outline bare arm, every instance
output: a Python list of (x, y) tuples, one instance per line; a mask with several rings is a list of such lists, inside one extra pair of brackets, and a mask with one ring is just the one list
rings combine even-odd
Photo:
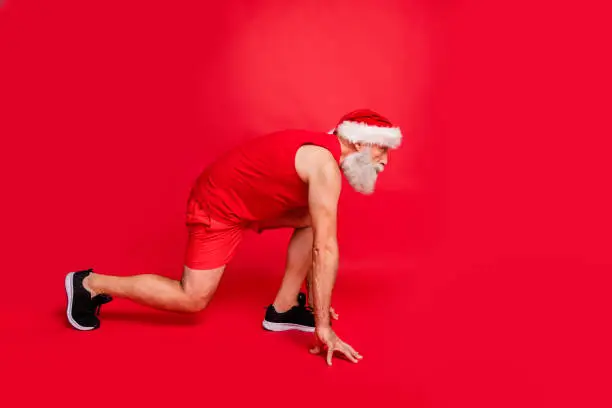
[(309, 207), (313, 231), (313, 255), (312, 286), (316, 327), (321, 328), (330, 328), (330, 310), (333, 288), (335, 284), (338, 266), (339, 255), (337, 239), (337, 208), (341, 185), (341, 177), (337, 163), (333, 160), (322, 159), (323, 163), (311, 174), (308, 181), (309, 191)]
[(342, 178), (338, 164), (329, 151), (315, 146), (304, 146), (298, 152), (296, 159), (296, 169), (301, 178), (308, 184), (309, 210), (313, 232), (313, 249), (312, 292), (314, 301), (315, 323), (315, 335), (318, 343), (310, 351), (317, 355), (322, 349), (327, 348), (327, 363), (331, 365), (334, 352), (341, 352), (352, 362), (357, 362), (363, 357), (349, 345), (340, 339), (331, 328), (330, 319), (330, 309), (332, 294), (336, 279), (339, 256), (337, 237), (337, 210)]

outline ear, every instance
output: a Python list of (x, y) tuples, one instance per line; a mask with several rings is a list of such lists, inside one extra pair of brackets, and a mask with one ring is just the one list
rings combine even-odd
[(365, 144), (358, 142), (357, 142), (353, 144), (356, 151), (361, 151), (365, 146)]

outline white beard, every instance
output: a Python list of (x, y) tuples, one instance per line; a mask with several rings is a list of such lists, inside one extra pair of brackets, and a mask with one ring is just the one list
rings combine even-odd
[(359, 152), (349, 154), (343, 161), (341, 166), (347, 180), (352, 187), (358, 192), (367, 195), (374, 193), (375, 186), (379, 172), (383, 171), (384, 167), (382, 165), (373, 163), (371, 159), (371, 153), (369, 147)]

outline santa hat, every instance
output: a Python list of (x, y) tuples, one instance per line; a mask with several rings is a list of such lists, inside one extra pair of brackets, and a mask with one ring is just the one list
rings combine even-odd
[(342, 117), (335, 129), (332, 130), (328, 133), (336, 133), (340, 137), (352, 143), (359, 143), (379, 145), (391, 148), (395, 148), (399, 147), (402, 137), (400, 129), (392, 124), (388, 119), (373, 111), (365, 109), (350, 112)]

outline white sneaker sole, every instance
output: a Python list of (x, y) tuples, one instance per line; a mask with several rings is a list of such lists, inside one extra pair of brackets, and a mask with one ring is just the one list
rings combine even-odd
[(67, 317), (69, 322), (74, 328), (83, 331), (87, 331), (92, 330), (96, 327), (87, 327), (79, 325), (71, 316), (72, 312), (72, 306), (74, 293), (73, 286), (73, 281), (74, 271), (66, 275), (65, 282), (65, 286), (67, 297)]
[(264, 320), (262, 323), (264, 329), (271, 331), (278, 332), (293, 330), (297, 330), (300, 331), (313, 333), (316, 329), (313, 327), (305, 326), (297, 324), (287, 323), (275, 323)]

